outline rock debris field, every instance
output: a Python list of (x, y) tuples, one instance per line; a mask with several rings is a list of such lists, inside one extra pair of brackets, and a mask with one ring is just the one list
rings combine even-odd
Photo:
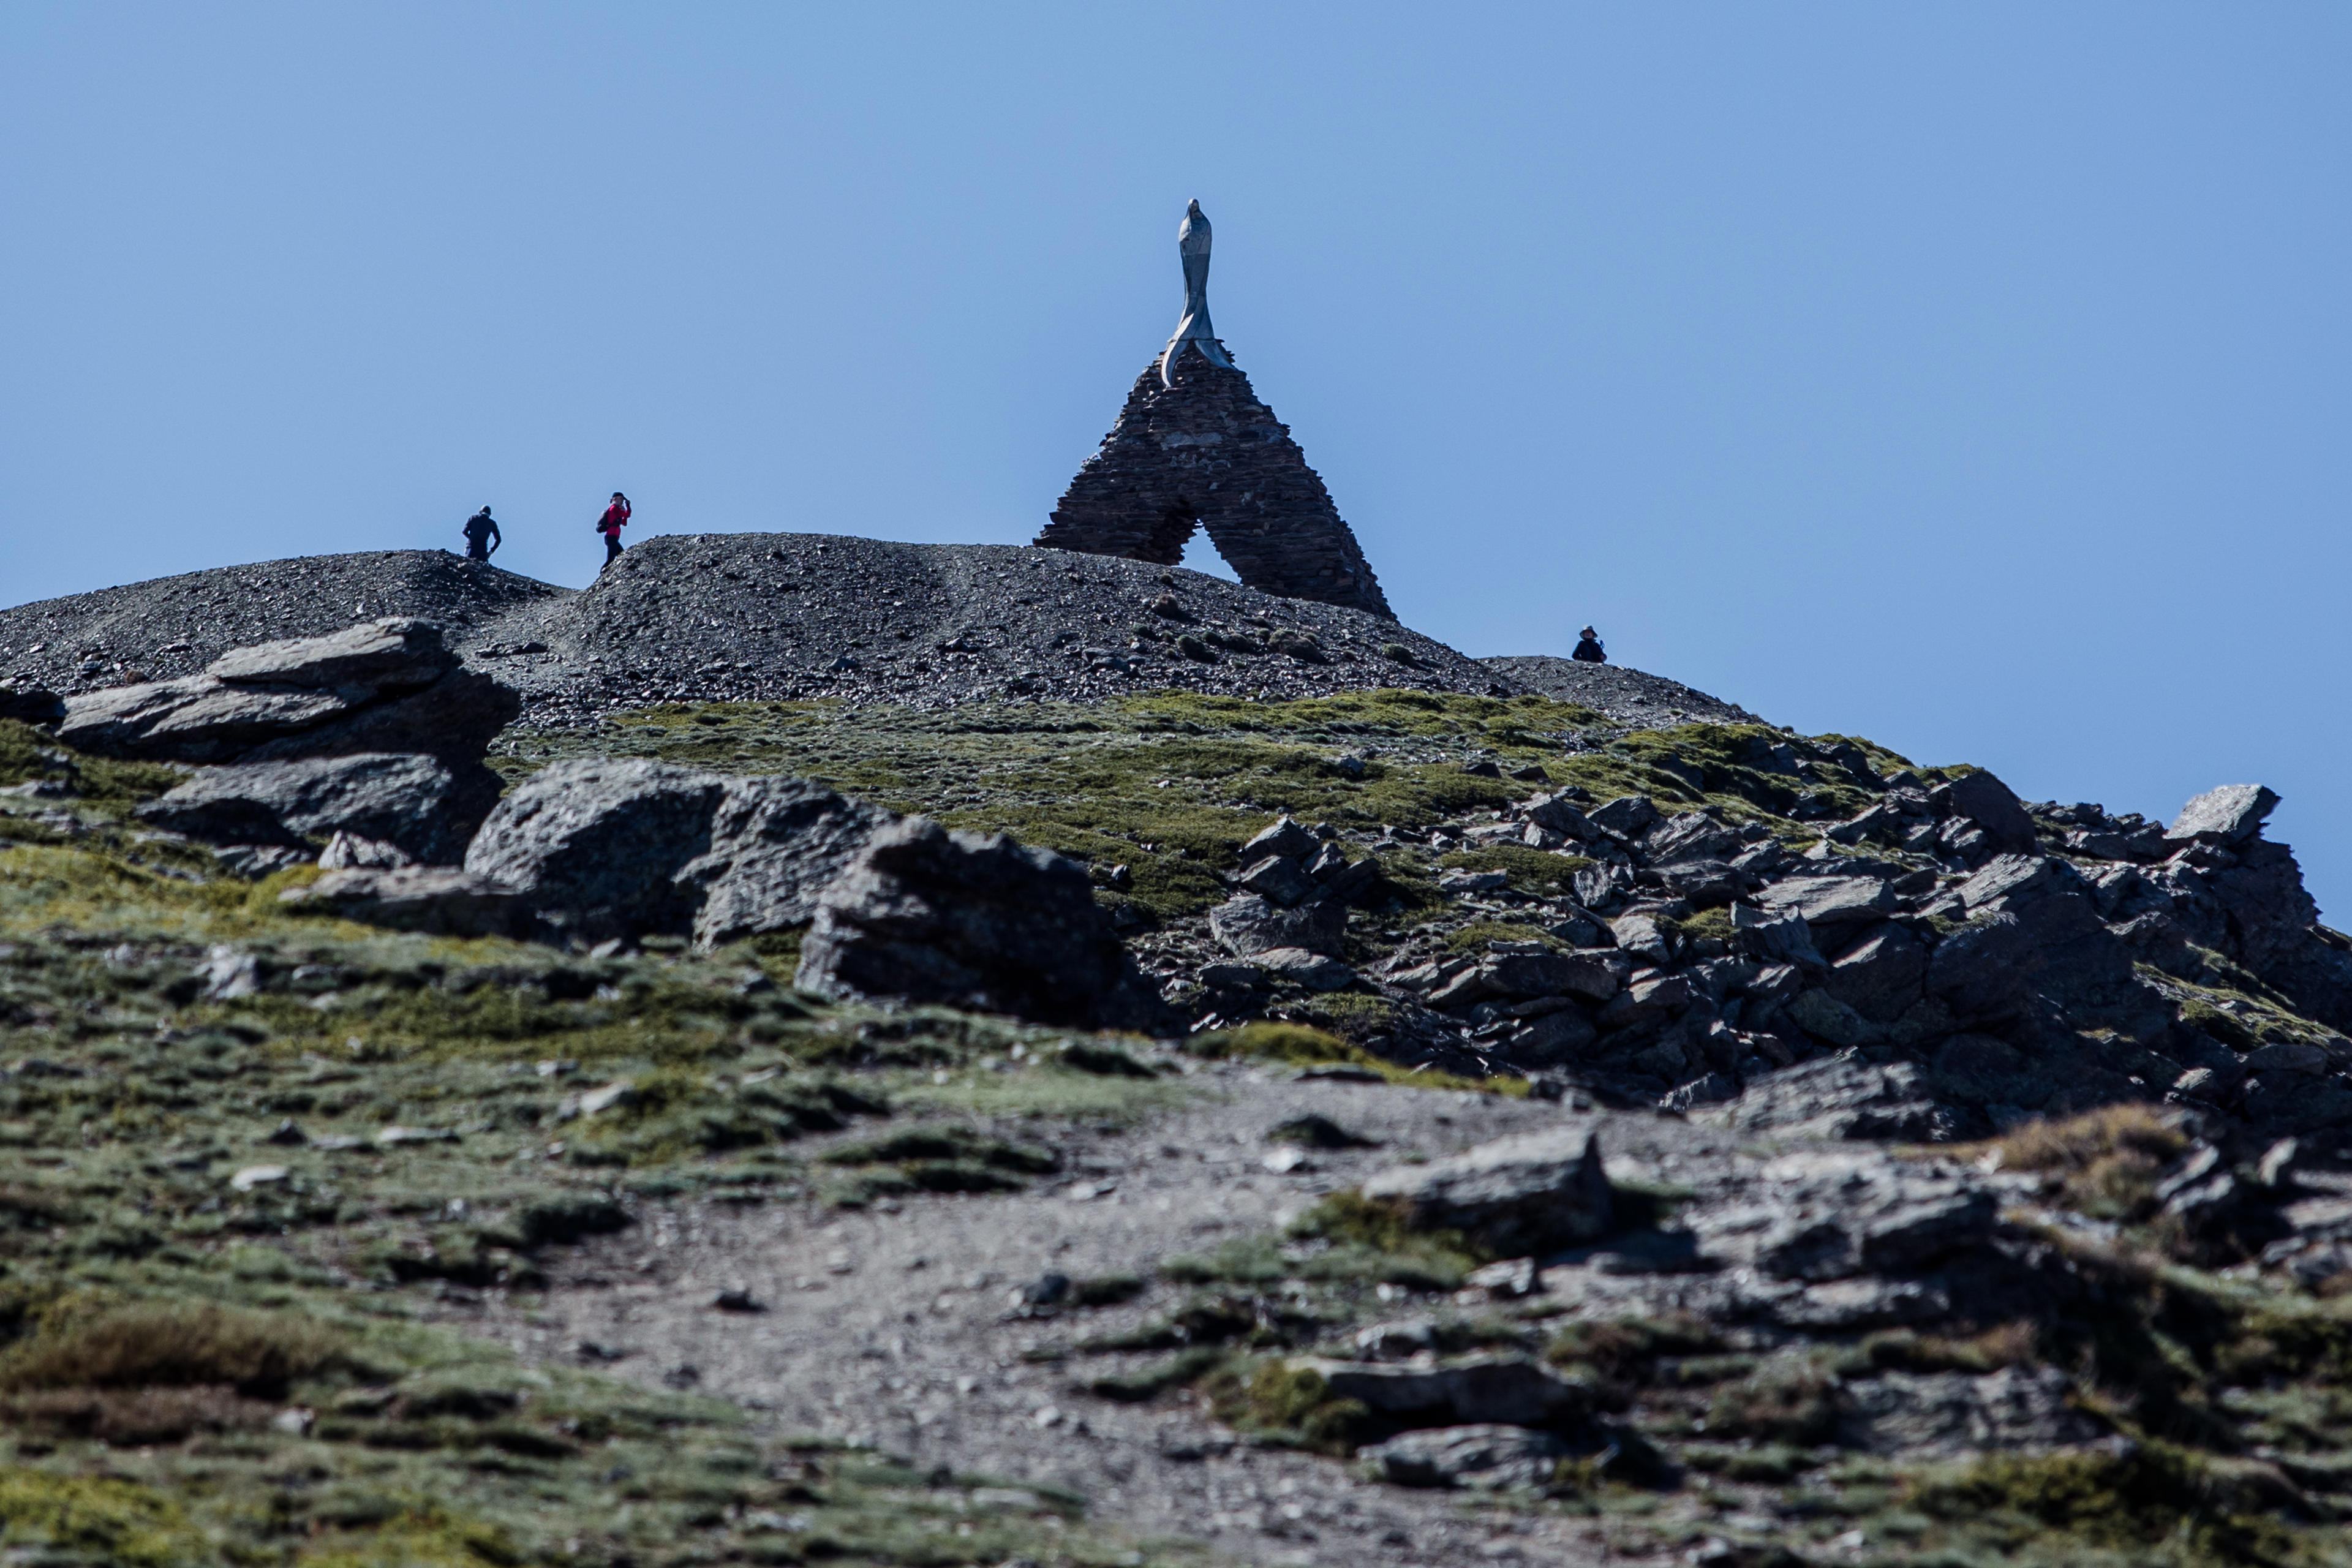
[(1263, 595), (1198, 574), (1052, 551), (763, 534), (647, 540), (580, 595), (419, 552), (229, 568), (0, 611), (0, 1556), (31, 1562), (1061, 1564), (1507, 1563), (2298, 1565), (2344, 1562), (2352, 1479), (2352, 941), (2319, 921), (2262, 784), (2221, 782), (2166, 819), (2017, 796), (1987, 771), (1788, 731), (1662, 677), (1537, 657), (1474, 660), (1369, 614)]

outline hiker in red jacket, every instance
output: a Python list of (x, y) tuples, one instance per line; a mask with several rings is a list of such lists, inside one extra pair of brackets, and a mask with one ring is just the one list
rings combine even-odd
[(616, 491), (599, 522), (595, 525), (596, 531), (604, 535), (607, 545), (606, 565), (610, 564), (624, 551), (620, 540), (620, 531), (628, 522), (631, 513), (630, 503), (623, 493)]

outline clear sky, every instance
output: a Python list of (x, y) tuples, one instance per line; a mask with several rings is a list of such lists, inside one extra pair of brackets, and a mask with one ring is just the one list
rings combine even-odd
[(2352, 915), (2352, 744), (2345, 725), (2352, 13), (2341, 5), (55, 5), (12, 0), (0, 24), (0, 602), (15, 602), (238, 560), (456, 542), (462, 518), (488, 500), (509, 530), (501, 564), (576, 585), (601, 558), (589, 525), (612, 489), (631, 493), (642, 531), (787, 529), (942, 541), (1027, 542), (1177, 319), (1176, 220), (1196, 195), (1217, 225), (1213, 319), (1325, 477), (1404, 621), (1474, 653), (1563, 652), (1591, 619), (1621, 661), (1672, 675), (1803, 730), (1864, 733), (1925, 762), (1978, 761), (2026, 794), (2165, 815), (2212, 784), (2265, 781), (2325, 906)]

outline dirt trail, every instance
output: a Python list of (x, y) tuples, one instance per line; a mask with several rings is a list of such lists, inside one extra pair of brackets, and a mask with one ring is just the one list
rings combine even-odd
[[(474, 1325), (535, 1360), (578, 1358), (583, 1342), (621, 1357), (612, 1371), (648, 1384), (686, 1383), (768, 1414), (777, 1429), (855, 1439), (941, 1467), (1083, 1491), (1097, 1521), (1143, 1538), (1192, 1537), (1243, 1563), (1419, 1564), (1479, 1559), (1554, 1564), (1599, 1563), (1605, 1553), (1588, 1521), (1478, 1506), (1459, 1494), (1412, 1492), (1357, 1480), (1344, 1461), (1234, 1444), (1186, 1393), (1145, 1405), (1115, 1404), (1073, 1386), (1117, 1363), (1093, 1358), (1041, 1365), (1023, 1353), (1133, 1325), (1183, 1299), (1183, 1288), (1160, 1281), (1130, 1304), (1039, 1321), (1016, 1313), (1020, 1287), (1052, 1270), (1078, 1279), (1129, 1271), (1149, 1278), (1162, 1259), (1268, 1230), (1317, 1197), (1416, 1152), (1434, 1158), (1486, 1139), (1561, 1121), (1561, 1107), (1489, 1096), (1280, 1077), (1247, 1070), (1199, 1078), (1200, 1096), (1123, 1131), (1077, 1129), (1064, 1147), (1069, 1174), (1044, 1188), (1010, 1196), (928, 1196), (848, 1212), (810, 1202), (746, 1209), (691, 1203), (574, 1255), (534, 1310), (460, 1309)], [(1311, 1110), (1381, 1144), (1370, 1150), (1315, 1152), (1311, 1168), (1280, 1175), (1265, 1168), (1270, 1125)], [(1682, 1125), (1631, 1117), (1606, 1136), (1628, 1144)], [(764, 1311), (715, 1310), (715, 1292), (747, 1286)]]

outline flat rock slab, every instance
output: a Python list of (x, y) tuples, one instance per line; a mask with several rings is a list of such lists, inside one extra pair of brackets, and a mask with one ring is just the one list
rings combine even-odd
[(2068, 1403), (2069, 1379), (2053, 1366), (2031, 1371), (2011, 1368), (1979, 1377), (1961, 1373), (1917, 1374), (1892, 1372), (1846, 1386), (1852, 1411), (1848, 1436), (1856, 1445), (1884, 1455), (1906, 1457), (1961, 1457), (1990, 1450), (2039, 1451), (2091, 1441), (2104, 1435), (2105, 1426)]
[(1365, 1197), (1398, 1204), (1416, 1228), (1457, 1230), (1500, 1254), (1536, 1254), (1605, 1235), (1613, 1221), (1613, 1201), (1596, 1136), (1589, 1126), (1578, 1125), (1513, 1136), (1444, 1160), (1383, 1172), (1363, 1184)]
[(1322, 1377), (1332, 1398), (1358, 1400), (1378, 1416), (1437, 1425), (1505, 1424), (1522, 1426), (1544, 1426), (1586, 1415), (1592, 1407), (1592, 1390), (1581, 1382), (1564, 1378), (1540, 1363), (1517, 1356), (1487, 1355), (1433, 1364), (1349, 1362), (1300, 1357), (1288, 1363), (1294, 1369), (1314, 1372)]
[(496, 775), (479, 764), (448, 764), (430, 756), (411, 753), (363, 753), (352, 756), (207, 767), (159, 799), (138, 807), (135, 815), (152, 826), (217, 844), (298, 845), (340, 832), (395, 847), (413, 859), (455, 864), (463, 858), (467, 842), (497, 799), (501, 785)]
[(1413, 1431), (1359, 1451), (1358, 1457), (1371, 1463), (1384, 1480), (1408, 1487), (1501, 1489), (1537, 1486), (1550, 1479), (1559, 1461), (1572, 1450), (1553, 1434), (1507, 1425), (1489, 1423)]

